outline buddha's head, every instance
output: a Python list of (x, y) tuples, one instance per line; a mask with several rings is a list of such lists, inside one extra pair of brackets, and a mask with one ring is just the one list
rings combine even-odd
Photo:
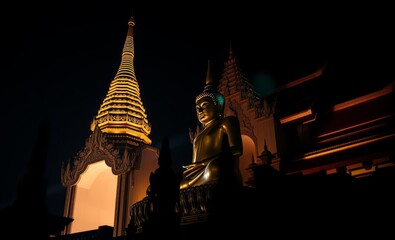
[(195, 101), (197, 114), (199, 120), (202, 124), (206, 125), (213, 121), (217, 120), (222, 118), (224, 114), (224, 107), (225, 99), (223, 95), (217, 91), (215, 82), (213, 80), (210, 69), (210, 65), (209, 63), (206, 80), (206, 85), (202, 93), (197, 96)]

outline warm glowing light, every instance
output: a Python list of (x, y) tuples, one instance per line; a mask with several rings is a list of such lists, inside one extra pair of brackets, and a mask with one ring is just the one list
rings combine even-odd
[[(138, 107), (132, 106), (128, 106), (123, 104), (121, 105), (114, 105), (116, 104), (112, 105), (102, 106), (101, 111), (105, 111), (109, 109), (114, 109), (116, 110), (108, 111), (108, 113), (113, 114), (121, 113), (125, 114), (128, 113), (137, 117), (147, 117), (147, 116), (144, 112), (144, 110), (143, 108), (140, 107), (140, 110)], [(136, 112), (141, 113), (139, 114), (133, 114), (131, 113)], [(99, 114), (98, 117), (102, 116), (104, 114)], [(125, 110), (130, 110), (130, 112), (129, 112)]]
[(322, 75), (324, 69), (322, 68), (311, 74), (294, 81), (286, 84), (274, 90), (275, 93), (282, 91), (285, 89), (291, 88), (298, 85), (316, 78)]
[(312, 115), (312, 111), (313, 110), (310, 109), (300, 112), (291, 115), (280, 119), (280, 123), (283, 124), (291, 122), (302, 118), (308, 116)]
[(331, 169), (326, 170), (327, 175), (333, 174), (337, 173), (337, 169), (335, 168)]
[(245, 185), (249, 178), (251, 174), (247, 169), (250, 165), (252, 161), (252, 156), (256, 156), (255, 149), (255, 145), (253, 140), (249, 137), (245, 135), (242, 135), (243, 153), (243, 154), (239, 159), (239, 167), (242, 179), (243, 185)]
[(364, 175), (369, 174), (375, 171), (375, 168), (367, 169), (362, 168), (358, 169), (350, 171), (351, 176), (352, 176), (356, 177), (360, 175)]
[[(151, 144), (152, 140), (149, 139), (145, 134), (131, 129), (125, 128), (118, 128), (105, 127), (102, 131), (106, 133), (115, 134), (125, 134), (133, 136), (141, 139), (147, 144)], [(101, 126), (99, 123), (99, 127)]]
[[(357, 131), (357, 129), (362, 127), (367, 126), (373, 123), (378, 123), (383, 120), (390, 118), (392, 116), (386, 116), (378, 118), (368, 121), (364, 122), (360, 124), (356, 124), (350, 127), (343, 128), (339, 130), (334, 131), (317, 136), (318, 139), (334, 136), (341, 134), (344, 134), (341, 136), (345, 136), (347, 135), (343, 133), (350, 131), (350, 130)], [(324, 140), (320, 142), (325, 142), (325, 140)], [(331, 140), (330, 138), (329, 140)]]
[(159, 154), (158, 150), (152, 147), (145, 147), (142, 153), (142, 158), (140, 158), (145, 160), (140, 162), (138, 167), (139, 171), (134, 171), (133, 174), (134, 179), (138, 179), (140, 181), (133, 181), (131, 190), (129, 206), (137, 202), (142, 200), (147, 194), (147, 188), (150, 184), (149, 180), (151, 172), (154, 172), (158, 167), (158, 160)]
[(97, 115), (93, 124), (97, 124), (102, 132), (114, 134), (126, 134), (136, 138), (141, 138), (136, 142), (143, 142), (150, 145), (151, 141), (148, 136), (151, 131), (151, 127), (148, 122), (147, 115), (141, 99), (139, 86), (135, 74), (133, 60), (134, 62), (134, 49), (133, 28), (134, 24), (129, 24), (128, 31), (122, 54), (121, 63), (115, 77), (112, 81), (106, 96), (101, 105)]
[(391, 93), (393, 90), (393, 86), (390, 86), (383, 89), (364, 96), (359, 97), (343, 103), (333, 106), (332, 110), (334, 111), (338, 111), (366, 102), (379, 97), (384, 96)]
[(115, 208), (115, 200), (117, 184), (117, 176), (112, 173), (111, 168), (106, 165), (104, 161), (100, 161), (89, 165), (85, 172), (81, 175), (76, 187), (73, 215), (74, 220), (71, 226), (71, 233), (79, 232), (96, 229), (102, 225), (114, 226)]
[(326, 155), (342, 151), (353, 148), (358, 147), (371, 143), (384, 140), (386, 139), (395, 137), (395, 134), (390, 134), (390, 135), (379, 137), (371, 139), (362, 140), (358, 142), (354, 143), (346, 143), (342, 145), (335, 146), (331, 148), (323, 149), (325, 150), (315, 153), (311, 154), (307, 154), (301, 159), (307, 160)]

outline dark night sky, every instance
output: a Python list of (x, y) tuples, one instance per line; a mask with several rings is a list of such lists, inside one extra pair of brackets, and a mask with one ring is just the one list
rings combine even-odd
[[(274, 87), (312, 72), (326, 63), (332, 71), (333, 85), (344, 84), (338, 89), (370, 89), (375, 85), (394, 77), (394, 58), (393, 17), (385, 11), (386, 7), (358, 6), (335, 8), (335, 6), (313, 7), (308, 10), (298, 10), (292, 6), (277, 7), (261, 6), (218, 8), (177, 6), (178, 10), (171, 8), (164, 11), (159, 5), (156, 9), (134, 8), (135, 28), (135, 68), (143, 102), (152, 126), (151, 138), (155, 147), (159, 147), (163, 136), (169, 135), (175, 167), (190, 161), (191, 149), (187, 130), (196, 126), (194, 98), (203, 89), (208, 59), (213, 63), (214, 77), (220, 78), (231, 40), (236, 55), (244, 72), (253, 80), (265, 73), (274, 79)], [(49, 211), (62, 215), (65, 189), (60, 184), (60, 162), (71, 158), (83, 145), (90, 133), (89, 126), (108, 90), (109, 85), (117, 70), (121, 59), (121, 53), (127, 30), (127, 22), (132, 12), (131, 4), (110, 3), (106, 5), (78, 6), (26, 6), (22, 9), (17, 6), (3, 8), (1, 19), (1, 75), (0, 100), (3, 106), (0, 121), (1, 130), (0, 147), (2, 162), (0, 208), (10, 205), (15, 198), (16, 186), (26, 172), (39, 121), (44, 118), (49, 118), (51, 125), (51, 135), (47, 168)]]

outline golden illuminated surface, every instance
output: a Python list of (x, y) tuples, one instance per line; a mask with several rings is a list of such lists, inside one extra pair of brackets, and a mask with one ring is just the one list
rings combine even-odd
[(147, 187), (150, 185), (149, 180), (150, 174), (155, 171), (158, 167), (158, 151), (153, 148), (145, 148), (142, 152), (142, 160), (139, 165), (139, 171), (133, 171), (133, 179), (136, 181), (133, 181), (131, 190), (130, 199), (129, 205), (132, 205), (137, 202), (142, 200), (147, 194)]
[(121, 63), (117, 73), (113, 81), (111, 82), (109, 90), (102, 104), (101, 105), (97, 115), (92, 124), (91, 129), (93, 131), (96, 124), (97, 124), (102, 132), (113, 134), (124, 134), (132, 136), (138, 139), (145, 144), (150, 144), (152, 142), (148, 136), (151, 131), (151, 127), (148, 121), (147, 115), (140, 96), (140, 91), (138, 83), (136, 79), (134, 68), (134, 46), (133, 27), (135, 24), (133, 19), (130, 19), (128, 23), (129, 26), (127, 35), (123, 50)]
[(89, 165), (85, 172), (81, 175), (76, 187), (73, 216), (72, 217), (74, 220), (71, 225), (71, 233), (79, 232), (96, 229), (100, 226), (105, 225), (113, 226), (114, 225), (116, 193), (117, 183), (117, 176), (112, 174), (111, 168), (106, 165), (104, 161), (100, 161)]
[(206, 95), (203, 94), (203, 97), (197, 97), (196, 104), (197, 117), (204, 126), (203, 130), (195, 137), (193, 144), (193, 151), (192, 164), (185, 166), (184, 176), (180, 186), (182, 189), (187, 187), (200, 185), (218, 181), (222, 170), (221, 161), (230, 161), (223, 164), (233, 164), (230, 169), (232, 169), (234, 175), (240, 177), (239, 167), (237, 163), (234, 159), (242, 155), (243, 149), (239, 123), (237, 117), (231, 116), (223, 118), (219, 104), (224, 104), (216, 100), (214, 96)]

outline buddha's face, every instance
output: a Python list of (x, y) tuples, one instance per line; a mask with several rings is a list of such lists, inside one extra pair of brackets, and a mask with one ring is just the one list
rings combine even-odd
[(196, 102), (196, 106), (197, 116), (200, 122), (205, 125), (215, 120), (219, 119), (219, 114), (217, 106), (216, 106), (211, 98), (207, 96), (200, 99)]

